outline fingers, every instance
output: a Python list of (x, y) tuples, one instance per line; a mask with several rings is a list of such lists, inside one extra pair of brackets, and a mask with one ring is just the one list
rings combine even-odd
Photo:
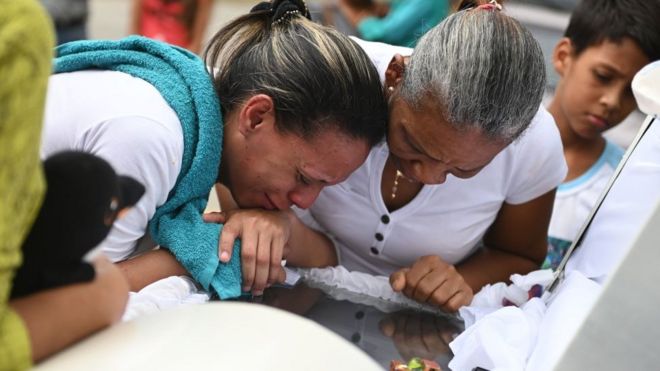
[(397, 271), (390, 276), (390, 282), (392, 289), (396, 292), (400, 292), (405, 288), (406, 284), (406, 273), (408, 273), (410, 269), (408, 268), (404, 268)]
[(286, 273), (284, 269), (280, 266), (278, 270), (277, 278), (276, 282), (279, 283), (284, 283), (286, 279)]
[(432, 305), (437, 306), (448, 312), (456, 312), (461, 307), (469, 304), (472, 300), (473, 294), (472, 290), (465, 282), (460, 274), (453, 269), (450, 273), (449, 277), (440, 285), (435, 289), (428, 299), (427, 302)]
[(209, 212), (211, 213), (206, 213), (202, 215), (204, 222), (209, 223), (216, 223), (221, 224), (226, 222), (226, 217), (227, 219), (226, 213), (222, 212)]
[(283, 282), (283, 280), (280, 280), (280, 275), (285, 274), (282, 268), (282, 262), (284, 250), (286, 242), (282, 234), (277, 233), (273, 238), (271, 242), (270, 259), (270, 265), (267, 279), (267, 283), (270, 285), (276, 282)]
[(283, 282), (286, 276), (281, 266), (283, 254), (290, 235), (290, 220), (284, 213), (259, 210), (234, 210), (223, 213), (209, 213), (204, 215), (204, 220), (208, 222), (219, 222), (224, 224), (220, 238), (218, 254), (220, 261), (227, 262), (231, 259), (234, 243), (237, 238), (241, 238), (241, 261), (243, 281), (242, 286), (243, 291), (252, 291), (253, 295), (261, 295), (265, 288), (276, 282)]
[(454, 266), (446, 263), (436, 256), (428, 256), (420, 259), (406, 272), (401, 270), (392, 275), (390, 280), (394, 290), (402, 292), (408, 297), (419, 302), (431, 304), (449, 312), (455, 312), (462, 306), (467, 305), (471, 302), (473, 295), (472, 289), (467, 284)]
[[(403, 291), (405, 295), (421, 302), (425, 302), (426, 300), (421, 292), (417, 294), (421, 299), (415, 299), (415, 291), (422, 280), (430, 273), (435, 270), (440, 269), (447, 265), (446, 263), (436, 256), (425, 256), (416, 261), (411, 268), (409, 273), (406, 276), (406, 287)], [(429, 291), (428, 295), (430, 295)]]
[(269, 277), (271, 249), (272, 240), (263, 234), (259, 234), (258, 241), (256, 258), (255, 267), (254, 280), (252, 284), (252, 289), (253, 295), (258, 296), (262, 295)]
[(432, 297), (430, 303), (439, 307), (448, 312), (456, 312), (463, 306), (468, 305), (471, 303), (473, 296), (473, 291), (468, 287), (461, 289), (457, 290), (449, 299), (443, 301), (441, 300), (436, 300)]
[(224, 225), (221, 232), (219, 246), (220, 244), (218, 255), (221, 262), (226, 263), (230, 261), (233, 250), (234, 242), (241, 234), (241, 224), (232, 224), (231, 222)]
[(253, 229), (245, 230), (242, 236), (241, 249), (241, 258), (243, 282), (243, 291), (247, 292), (252, 290), (256, 272), (257, 258), (258, 251), (257, 250), (257, 244), (259, 241), (259, 234)]

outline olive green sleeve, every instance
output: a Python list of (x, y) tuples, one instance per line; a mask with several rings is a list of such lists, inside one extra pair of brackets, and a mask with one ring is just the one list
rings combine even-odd
[(31, 366), (30, 340), (25, 326), (19, 316), (9, 308), (8, 301), (13, 274), (21, 262), (21, 244), (34, 219), (42, 199), (44, 188), (39, 151), (40, 138), (47, 80), (51, 70), (52, 49), (54, 41), (51, 23), (44, 11), (36, 0), (0, 0), (0, 74), (2, 82), (0, 86), (0, 206), (0, 285), (0, 370), (21, 370)]

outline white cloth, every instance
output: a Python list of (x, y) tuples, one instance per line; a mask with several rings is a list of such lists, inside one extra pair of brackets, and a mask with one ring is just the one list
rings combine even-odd
[(329, 296), (337, 300), (346, 300), (358, 304), (365, 304), (376, 308), (385, 313), (390, 313), (406, 309), (413, 309), (428, 312), (437, 315), (442, 315), (454, 318), (455, 316), (442, 311), (437, 307), (417, 302), (400, 293), (394, 292), (389, 282), (389, 278), (384, 276), (375, 276), (359, 272), (351, 272), (341, 266), (333, 267), (305, 269), (297, 269), (298, 272), (307, 286), (321, 289)]
[(128, 302), (123, 316), (121, 321), (128, 321), (144, 315), (150, 314), (184, 305), (207, 303), (211, 299), (207, 292), (198, 290), (193, 281), (189, 277), (183, 276), (171, 276), (148, 285), (138, 292), (130, 292)]
[(180, 170), (183, 153), (183, 136), (180, 122), (176, 114), (154, 87), (145, 81), (120, 72), (108, 71), (83, 71), (53, 75), (49, 82), (40, 156), (44, 159), (57, 152), (65, 150), (77, 150), (95, 154), (109, 162), (118, 174), (131, 176), (146, 187), (145, 194), (135, 207), (123, 218), (116, 222), (108, 237), (101, 245), (102, 251), (113, 261), (123, 260), (133, 251), (136, 241), (145, 234), (147, 224), (157, 208), (167, 200), (168, 194), (174, 186)]
[(572, 339), (591, 310), (601, 292), (602, 287), (596, 282), (587, 278), (579, 272), (575, 271), (567, 275), (565, 279), (556, 289), (555, 294), (549, 303), (539, 328), (535, 346), (528, 358), (526, 369), (530, 371), (536, 371), (553, 370), (564, 350), (569, 346)]
[(529, 288), (536, 284), (546, 287), (552, 279), (552, 270), (539, 270), (525, 276), (515, 275), (511, 277), (513, 283), (507, 286), (502, 283), (486, 286), (476, 295), (470, 306), (462, 307), (459, 312), (465, 323), (466, 330), (449, 345), (455, 355), (449, 365), (450, 369), (455, 371), (472, 370), (477, 366), (490, 370), (527, 370), (534, 371), (551, 369), (558, 359), (594, 303), (600, 292), (600, 285), (577, 272), (568, 275), (564, 281), (558, 286), (547, 304), (540, 298), (536, 297), (519, 301), (517, 306), (502, 306), (503, 298), (510, 299), (518, 298), (520, 293), (526, 293)]
[[(382, 172), (389, 153), (386, 142), (372, 149), (365, 163), (344, 182), (324, 189), (311, 208), (306, 211), (296, 210), (300, 218), (309, 226), (329, 235), (335, 244), (341, 264), (350, 270), (387, 276), (404, 266), (411, 266), (420, 256), (437, 255), (450, 264), (456, 264), (475, 251), (481, 239), (496, 217), (503, 203), (520, 204), (538, 197), (557, 187), (565, 177), (566, 169), (560, 137), (552, 116), (541, 106), (529, 127), (521, 137), (498, 154), (491, 163), (471, 179), (460, 179), (449, 175), (444, 184), (424, 186), (418, 195), (407, 205), (391, 213), (387, 210), (381, 195)], [(409, 49), (356, 40), (371, 58), (383, 79), (386, 68), (394, 53), (402, 53)]]
[(454, 371), (470, 371), (477, 367), (481, 367), (490, 371), (511, 371), (524, 370), (527, 359), (533, 348), (535, 340), (538, 334), (539, 326), (546, 309), (545, 304), (538, 298), (534, 298), (521, 307), (509, 306), (500, 309), (483, 317), (474, 325), (468, 328), (450, 344), (454, 357), (449, 364), (449, 368)]

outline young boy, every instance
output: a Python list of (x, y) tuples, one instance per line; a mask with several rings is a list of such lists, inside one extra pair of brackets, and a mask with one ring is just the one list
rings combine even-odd
[(574, 11), (564, 36), (556, 46), (553, 55), (553, 64), (560, 77), (553, 100), (548, 108), (560, 130), (568, 172), (566, 179), (558, 188), (549, 232), (549, 250), (543, 268), (555, 268), (572, 242), (623, 155), (623, 150), (603, 137), (602, 132), (622, 122), (636, 107), (631, 88), (631, 82), (635, 74), (645, 65), (660, 58), (660, 2), (643, 0), (583, 0)]

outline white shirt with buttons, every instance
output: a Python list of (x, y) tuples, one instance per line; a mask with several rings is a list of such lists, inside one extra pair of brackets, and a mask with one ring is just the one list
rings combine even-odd
[[(410, 203), (391, 213), (387, 209), (381, 195), (382, 172), (389, 154), (387, 144), (383, 142), (372, 149), (365, 163), (344, 182), (324, 189), (312, 207), (306, 211), (295, 210), (306, 224), (327, 234), (333, 240), (341, 264), (348, 269), (378, 275), (388, 275), (401, 268), (412, 265), (420, 256), (437, 255), (450, 264), (456, 264), (470, 255), (477, 249), (482, 238), (495, 219), (503, 203), (520, 204), (530, 201), (557, 187), (565, 177), (567, 171), (560, 138), (553, 117), (541, 106), (530, 126), (524, 134), (496, 156), (490, 164), (472, 178), (462, 179), (449, 175), (444, 184), (424, 186), (419, 193)], [(383, 77), (389, 61), (395, 53), (401, 53), (401, 49), (384, 44), (359, 41)]]

